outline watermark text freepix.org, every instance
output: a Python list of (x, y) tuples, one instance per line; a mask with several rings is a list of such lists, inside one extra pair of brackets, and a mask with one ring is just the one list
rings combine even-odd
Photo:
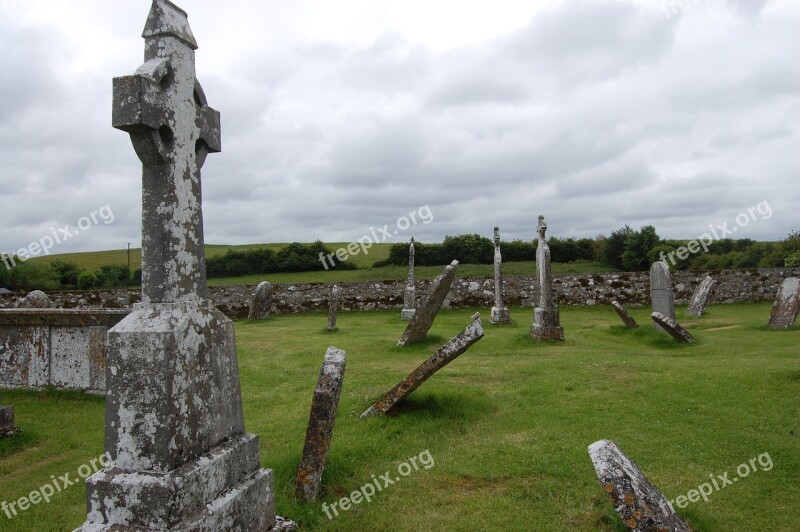
[(71, 472), (60, 476), (51, 475), (51, 481), (30, 492), (29, 494), (11, 502), (1, 501), (0, 508), (7, 518), (11, 519), (32, 506), (44, 502), (49, 503), (52, 497), (73, 485), (82, 485), (85, 479), (111, 463), (111, 458), (107, 452), (99, 457), (92, 459), (89, 463), (81, 465), (77, 471), (77, 478), (72, 477)]
[[(736, 476), (729, 478), (729, 472), (719, 475), (709, 474), (710, 481), (699, 485), (696, 489), (689, 490), (686, 495), (679, 496), (669, 502), (673, 507), (676, 505), (682, 509), (687, 507), (689, 502), (698, 502), (702, 498), (704, 502), (708, 502), (708, 497), (713, 493), (725, 487), (732, 485), (740, 479), (746, 477), (751, 473), (758, 471), (770, 471), (773, 467), (773, 462), (768, 452), (765, 452), (752, 459), (739, 465), (736, 469)], [(762, 468), (758, 469), (757, 464)]]
[(62, 227), (50, 227), (51, 233), (43, 236), (37, 240), (11, 254), (5, 253), (0, 253), (0, 259), (7, 269), (11, 269), (16, 266), (18, 260), (24, 262), (31, 258), (43, 255), (49, 255), (51, 250), (54, 246), (65, 242), (101, 223), (108, 225), (115, 221), (114, 213), (108, 204), (78, 219), (76, 229), (67, 224)]
[(726, 238), (734, 234), (740, 228), (746, 227), (750, 222), (758, 219), (756, 215), (759, 214), (761, 220), (767, 220), (771, 218), (773, 214), (771, 207), (766, 200), (756, 205), (749, 208), (735, 217), (736, 226), (730, 227), (727, 220), (720, 225), (709, 224), (710, 232), (706, 232), (689, 242), (686, 246), (682, 246), (674, 251), (668, 253), (660, 252), (659, 256), (660, 260), (672, 266), (675, 266), (677, 260), (684, 260), (688, 258), (690, 254), (694, 254), (699, 253), (701, 249), (705, 252), (709, 252), (709, 245), (715, 241)]
[(350, 256), (360, 253), (368, 256), (368, 250), (372, 245), (383, 242), (421, 222), (425, 225), (430, 224), (433, 220), (433, 213), (427, 204), (414, 211), (409, 212), (408, 215), (402, 216), (396, 221), (394, 230), (390, 230), (388, 224), (378, 228), (369, 227), (370, 234), (361, 237), (346, 246), (326, 255), (320, 251), (319, 258), (326, 271), (334, 265), (334, 257), (341, 262), (345, 261)]
[(324, 503), (322, 508), (329, 520), (339, 515), (339, 511), (348, 511), (355, 505), (359, 504), (363, 501), (370, 502), (377, 493), (401, 480), (402, 477), (407, 477), (414, 471), (419, 470), (421, 465), (426, 470), (435, 466), (435, 460), (427, 449), (410, 458), (398, 465), (395, 476), (390, 469), (378, 476), (371, 474), (372, 481), (364, 485), (349, 495), (330, 505)]

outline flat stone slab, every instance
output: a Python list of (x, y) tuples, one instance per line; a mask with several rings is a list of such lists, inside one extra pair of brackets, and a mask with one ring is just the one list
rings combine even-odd
[(398, 346), (403, 346), (420, 341), (425, 338), (435, 318), (442, 306), (449, 292), (456, 274), (459, 262), (454, 259), (433, 282), (431, 288), (430, 292), (425, 302), (416, 311), (405, 331), (398, 342)]
[(655, 324), (674, 338), (678, 343), (694, 343), (695, 341), (694, 337), (674, 319), (657, 312), (652, 312), (651, 317)]
[(273, 290), (272, 284), (267, 281), (262, 281), (255, 289), (252, 296), (248, 316), (248, 320), (262, 320), (267, 319), (270, 315), (272, 302)]
[(772, 329), (787, 329), (795, 323), (800, 305), (800, 279), (793, 277), (785, 279), (779, 291), (773, 306), (768, 326)]
[(475, 313), (472, 317), (472, 322), (460, 333), (440, 348), (428, 359), (362, 414), (361, 418), (373, 415), (382, 415), (389, 412), (435, 373), (451, 362), (484, 336), (484, 332), (479, 314)]
[(712, 276), (707, 276), (698, 287), (693, 294), (687, 309), (687, 314), (694, 317), (699, 317), (703, 315), (708, 304), (710, 296), (716, 285), (716, 281)]
[(332, 438), (337, 410), (344, 379), (346, 363), (346, 355), (344, 351), (331, 346), (327, 350), (313, 397), (303, 453), (296, 477), (296, 497), (302, 501), (309, 502), (317, 498)]
[(0, 438), (10, 437), (17, 433), (20, 430), (15, 426), (14, 410), (13, 406), (7, 405), (0, 405)]
[(637, 465), (622, 452), (615, 443), (609, 440), (601, 440), (589, 446), (588, 451), (596, 472), (604, 491), (609, 497), (616, 511), (629, 530), (645, 532), (690, 532), (690, 528), (677, 514), (661, 491), (650, 483)]
[(627, 328), (635, 329), (640, 327), (636, 321), (620, 303), (616, 301), (612, 301), (611, 305)]

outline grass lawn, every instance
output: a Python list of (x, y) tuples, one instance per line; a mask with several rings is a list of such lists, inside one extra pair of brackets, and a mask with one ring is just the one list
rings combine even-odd
[[(474, 309), (445, 310), (438, 316), (427, 342), (401, 349), (394, 346), (405, 325), (395, 312), (340, 313), (338, 332), (325, 333), (325, 314), (280, 315), (259, 323), (236, 322), (246, 429), (261, 436), (262, 465), (275, 469), (277, 512), (298, 521), (307, 530), (624, 530), (601, 488), (588, 456), (587, 446), (598, 439), (613, 439), (671, 500), (716, 476), (736, 477), (736, 467), (768, 452), (773, 468), (760, 469), (678, 512), (697, 530), (799, 530), (800, 521), (800, 330), (768, 331), (769, 304), (712, 306), (704, 318), (689, 320), (679, 307), (678, 317), (699, 340), (695, 345), (681, 346), (652, 330), (647, 309), (630, 309), (643, 328), (625, 330), (610, 307), (563, 308), (561, 314), (567, 341), (562, 344), (537, 344), (528, 337), (532, 309), (512, 308), (512, 326), (490, 326), (486, 309), (481, 309), (487, 336), (418, 389), (395, 416), (362, 420), (358, 416), (376, 399), (467, 324)], [(74, 479), (79, 466), (102, 454), (103, 400), (75, 394), (2, 391), (0, 402), (14, 404), (22, 434), (0, 443), (0, 500), (13, 501), (66, 472)], [(294, 477), (301, 453), (312, 393), (327, 345), (344, 348), (348, 358), (345, 383), (320, 501), (302, 506), (294, 500)], [(71, 530), (85, 518), (85, 489), (77, 484), (10, 520), (0, 513), (0, 530)], [(330, 521), (322, 509), (387, 472), (396, 478), (399, 465), (427, 450), (435, 463), (428, 469), (422, 467)]]

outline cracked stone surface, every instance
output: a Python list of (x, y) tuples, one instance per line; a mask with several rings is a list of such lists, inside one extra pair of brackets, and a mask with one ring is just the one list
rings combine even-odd
[(685, 523), (677, 514), (661, 491), (650, 483), (636, 464), (622, 452), (614, 442), (609, 440), (602, 440), (589, 445), (588, 452), (597, 475), (604, 491), (610, 499), (616, 511), (629, 530), (639, 532), (690, 532), (690, 528)]
[(296, 495), (299, 500), (306, 502), (314, 501), (318, 496), (332, 438), (338, 405), (342, 389), (346, 365), (346, 353), (332, 346), (327, 350), (313, 397), (303, 452), (296, 478)]
[(484, 332), (479, 314), (475, 313), (472, 318), (472, 322), (460, 333), (439, 349), (428, 359), (362, 414), (361, 418), (373, 415), (382, 415), (389, 412), (435, 373), (451, 362), (484, 336)]

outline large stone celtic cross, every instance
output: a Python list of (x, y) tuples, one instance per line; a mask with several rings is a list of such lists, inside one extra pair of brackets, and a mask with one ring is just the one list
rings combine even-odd
[(208, 153), (221, 151), (220, 118), (218, 112), (208, 106), (202, 88), (196, 79), (194, 50), (198, 49), (185, 12), (167, 0), (155, 0), (142, 35), (145, 40), (145, 62), (133, 75), (115, 78), (113, 82), (113, 127), (129, 133), (135, 150), (143, 165), (142, 297), (144, 302), (164, 303), (202, 299), (207, 298), (201, 195), (200, 170)]

